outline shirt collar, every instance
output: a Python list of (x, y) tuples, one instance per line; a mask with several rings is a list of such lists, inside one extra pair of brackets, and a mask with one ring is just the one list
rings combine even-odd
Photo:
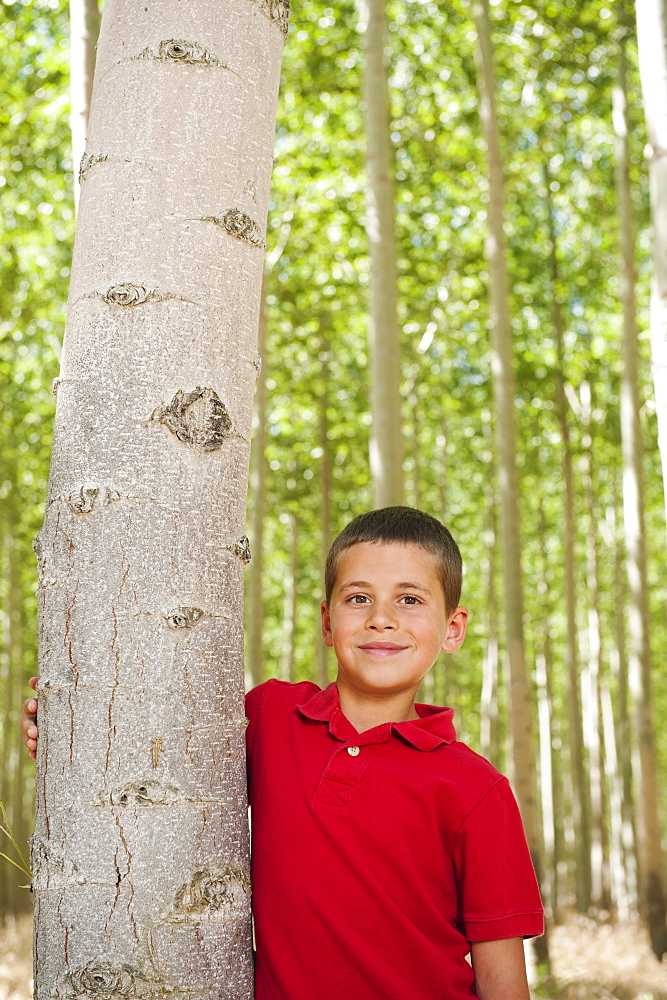
[(341, 711), (336, 683), (332, 683), (322, 690), (318, 691), (302, 704), (297, 706), (297, 710), (303, 717), (316, 721), (328, 723), (330, 733), (340, 741), (364, 745), (388, 741), (393, 733), (397, 735), (417, 749), (424, 751), (430, 751), (443, 744), (447, 744), (456, 740), (452, 709), (419, 704), (415, 706), (420, 718), (418, 720), (396, 723), (386, 723), (360, 734), (355, 729)]

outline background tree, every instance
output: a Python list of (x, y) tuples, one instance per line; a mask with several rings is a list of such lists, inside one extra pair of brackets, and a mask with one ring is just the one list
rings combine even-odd
[(664, 883), (664, 863), (661, 840), (651, 685), (652, 664), (646, 545), (643, 457), (644, 451), (640, 418), (640, 399), (635, 292), (636, 285), (634, 219), (629, 172), (629, 125), (627, 111), (625, 24), (621, 24), (623, 32), (620, 42), (619, 75), (614, 94), (614, 122), (617, 139), (617, 193), (619, 205), (621, 248), (621, 289), (623, 312), (621, 407), (621, 430), (623, 453), (623, 503), (629, 598), (630, 673), (636, 708), (636, 737), (638, 744), (638, 817), (642, 895), (654, 953), (661, 960), (667, 949), (667, 916)]
[[(505, 202), (502, 158), (495, 97), (495, 76), (488, 0), (480, 0), (475, 5), (475, 21), (478, 38), (477, 58), (480, 98), (480, 111), (488, 159), (489, 181), (489, 227), (487, 249), (490, 271), (490, 290), (492, 361), (496, 415), (496, 444), (500, 501), (501, 551), (504, 608), (509, 675), (512, 773), (534, 865), (539, 878), (542, 872), (542, 852), (537, 805), (534, 752), (532, 707), (525, 658), (523, 623), (523, 585), (521, 559), (519, 494), (514, 413), (515, 384), (509, 302), (509, 275), (507, 266), (504, 224)], [(548, 962), (546, 935), (538, 946), (541, 960)]]
[(667, 209), (667, 164), (664, 151), (667, 147), (667, 5), (664, 0), (636, 0), (637, 29), (641, 80), (648, 139), (647, 155), (649, 163), (653, 241), (651, 311), (652, 362), (658, 420), (658, 437), (661, 454), (665, 504), (667, 510)]
[(403, 451), (401, 401), (401, 350), (397, 311), (397, 279), (393, 169), (390, 138), (390, 114), (385, 63), (386, 13), (385, 0), (365, 0), (365, 18), (364, 117), (367, 143), (366, 166), (368, 177), (367, 226), (370, 255), (370, 310), (369, 314), (371, 402), (370, 462), (375, 491), (375, 506), (380, 507), (403, 503)]

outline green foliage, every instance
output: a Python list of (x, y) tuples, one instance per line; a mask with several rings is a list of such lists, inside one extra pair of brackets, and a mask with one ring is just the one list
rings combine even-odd
[[(0, 797), (6, 803), (5, 830), (13, 829), (13, 840), (23, 864), (30, 824), (33, 781), (32, 767), (25, 767), (18, 729), (20, 707), (28, 677), (37, 670), (36, 567), (31, 547), (43, 518), (55, 401), (50, 387), (58, 371), (74, 224), (71, 185), (68, 110), (67, 4), (50, 0), (34, 0), (30, 3), (3, 3), (0, 7), (0, 33), (3, 39), (3, 56), (0, 78), (3, 100), (0, 110), (0, 178), (3, 234), (0, 243), (0, 536), (0, 680), (3, 708), (0, 727), (3, 766), (0, 775)], [(0, 892), (10, 910), (24, 907), (6, 864), (0, 874)]]
[[(593, 399), (590, 449), (576, 412), (571, 415), (577, 509), (578, 627), (583, 636), (589, 609), (584, 565), (588, 533), (596, 533), (600, 562), (600, 608), (608, 684), (616, 694), (614, 635), (623, 602), (614, 581), (620, 537), (620, 328), (618, 229), (614, 187), (615, 153), (611, 113), (619, 30), (632, 24), (626, 7), (605, 1), (505, 3), (492, 6), (508, 201), (507, 234), (512, 279), (529, 663), (544, 653), (547, 635), (553, 651), (553, 709), (564, 751), (566, 717), (562, 446), (555, 399), (558, 364), (553, 315), (556, 298), (565, 317), (564, 375), (575, 396), (590, 382)], [(285, 659), (284, 607), (291, 524), (297, 523), (296, 680), (314, 676), (320, 582), (320, 485), (325, 456), (331, 465), (332, 533), (373, 502), (367, 457), (369, 422), (366, 328), (369, 267), (365, 220), (364, 140), (360, 98), (363, 63), (358, 5), (347, 0), (334, 7), (315, 1), (295, 6), (284, 58), (268, 236), (268, 255), (290, 234), (269, 276), (267, 353), (269, 498), (265, 522), (265, 646), (268, 675), (280, 675)], [(466, 567), (464, 598), (472, 613), (468, 640), (460, 653), (436, 667), (434, 698), (454, 704), (462, 735), (476, 744), (480, 726), (481, 664), (489, 638), (504, 631), (489, 602), (490, 584), (500, 587), (499, 560), (490, 569), (495, 496), (486, 240), (488, 195), (474, 60), (475, 37), (469, 4), (390, 0), (388, 50), (395, 172), (408, 500), (444, 518), (460, 543)], [(3, 39), (0, 169), (4, 231), (0, 256), (0, 541), (2, 618), (2, 683), (11, 696), (0, 734), (14, 733), (24, 680), (35, 668), (35, 570), (30, 544), (42, 521), (54, 400), (51, 392), (63, 326), (73, 225), (67, 91), (67, 8), (61, 0), (0, 4)], [(664, 560), (665, 528), (648, 351), (649, 212), (635, 44), (630, 37), (630, 99), (633, 130), (632, 168), (638, 229), (638, 266), (654, 656), (659, 664), (667, 654)], [(582, 462), (589, 449), (594, 457), (596, 511), (591, 519), (584, 503)], [(0, 793), (10, 804), (19, 751), (14, 747)], [(655, 718), (667, 715), (667, 688), (656, 684)], [(555, 229), (558, 278), (552, 275), (550, 215)], [(667, 728), (659, 726), (662, 773), (667, 765)], [(323, 410), (329, 430), (322, 441)]]

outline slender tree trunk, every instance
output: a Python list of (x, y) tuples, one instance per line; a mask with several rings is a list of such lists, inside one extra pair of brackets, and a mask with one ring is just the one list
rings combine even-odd
[[(321, 393), (319, 401), (319, 444), (320, 452), (319, 481), (320, 485), (319, 504), (320, 572), (320, 579), (324, 580), (324, 570), (326, 559), (332, 538), (331, 519), (331, 491), (332, 487), (331, 450), (329, 439), (329, 419), (328, 415), (330, 371), (330, 344), (324, 332), (326, 323), (322, 317), (320, 324), (321, 334), (320, 349), (321, 371)], [(318, 610), (315, 629), (316, 639), (316, 682), (323, 688), (329, 683), (329, 649), (322, 640), (320, 619)]]
[(72, 139), (72, 151), (75, 205), (79, 202), (79, 168), (85, 151), (88, 120), (92, 93), (96, 48), (101, 20), (99, 11), (98, 0), (70, 0), (70, 123)]
[(652, 222), (653, 226), (653, 270), (651, 300), (651, 333), (652, 363), (658, 425), (658, 440), (662, 464), (665, 507), (667, 512), (667, 0), (636, 0), (637, 35), (639, 54), (639, 65), (648, 138)]
[(557, 915), (559, 898), (559, 882), (558, 863), (562, 855), (562, 827), (558, 780), (558, 761), (554, 744), (553, 689), (553, 655), (551, 637), (551, 626), (552, 610), (548, 580), (548, 567), (549, 561), (546, 544), (548, 533), (543, 504), (540, 504), (540, 547), (542, 571), (538, 590), (540, 597), (540, 616), (543, 624), (541, 648), (536, 657), (536, 667), (535, 674), (538, 708), (541, 811), (544, 854), (543, 892), (547, 915), (552, 918)]
[(575, 513), (573, 465), (569, 413), (566, 395), (564, 336), (564, 323), (561, 299), (561, 284), (549, 171), (545, 164), (545, 190), (550, 240), (550, 262), (552, 289), (552, 319), (557, 357), (557, 369), (555, 379), (557, 413), (562, 445), (563, 498), (564, 504), (564, 564), (566, 617), (565, 662), (568, 687), (568, 739), (573, 787), (572, 817), (575, 833), (575, 887), (577, 910), (584, 914), (590, 908), (592, 883), (591, 862), (591, 842), (590, 791), (587, 779), (584, 750), (577, 635), (576, 604)]
[(296, 518), (294, 514), (289, 514), (286, 528), (286, 548), (288, 559), (284, 581), (283, 628), (283, 650), (281, 660), (281, 679), (287, 682), (293, 682), (295, 674), (297, 600), (298, 546), (298, 535)]
[(247, 621), (247, 638), (248, 666), (253, 686), (264, 680), (264, 656), (263, 637), (264, 615), (264, 528), (267, 500), (267, 462), (266, 458), (267, 428), (266, 352), (267, 334), (267, 316), (266, 299), (267, 271), (265, 267), (263, 278), (258, 336), (258, 350), (262, 363), (257, 379), (255, 395), (250, 473), (250, 499), (251, 503), (250, 536), (252, 559), (248, 572), (247, 597), (248, 610)]
[(608, 908), (608, 873), (605, 867), (605, 828), (603, 795), (600, 705), (600, 689), (603, 656), (599, 614), (598, 554), (597, 533), (597, 512), (594, 473), (593, 406), (590, 384), (582, 383), (581, 389), (584, 432), (582, 440), (583, 462), (583, 482), (588, 517), (586, 575), (588, 604), (587, 623), (587, 663), (582, 679), (585, 695), (583, 702), (584, 742), (587, 750), (591, 812), (590, 860), (591, 877), (591, 905), (598, 909)]
[[(637, 861), (637, 844), (633, 787), (633, 749), (635, 744), (630, 717), (629, 700), (629, 674), (625, 643), (625, 616), (617, 613), (614, 617), (614, 630), (612, 654), (610, 658), (610, 670), (615, 682), (616, 691), (615, 708), (615, 745), (621, 784), (621, 813), (622, 866), (627, 904), (630, 910), (637, 911), (639, 899)], [(617, 528), (617, 511), (619, 504), (618, 476), (614, 476), (613, 502), (608, 509), (607, 522), (610, 536), (613, 540), (614, 562), (613, 595), (615, 608), (626, 607), (626, 590), (624, 541), (619, 539)]]
[[(667, 919), (663, 871), (656, 753), (651, 694), (651, 654), (649, 628), (649, 605), (644, 511), (643, 450), (640, 411), (635, 294), (636, 281), (634, 224), (629, 175), (629, 136), (625, 74), (625, 46), (622, 40), (619, 55), (619, 78), (614, 90), (614, 125), (617, 138), (617, 194), (619, 205), (622, 262), (621, 285), (623, 312), (621, 407), (621, 424), (623, 459), (623, 505), (630, 606), (630, 675), (635, 704), (638, 753), (637, 795), (641, 891), (644, 915), (648, 925), (653, 950), (659, 960), (667, 950)], [(667, 99), (667, 78), (663, 82), (664, 95)], [(660, 390), (667, 394), (667, 381)], [(666, 144), (660, 152), (665, 159)], [(667, 254), (667, 242), (661, 251)], [(656, 231), (656, 243), (661, 235)]]
[(485, 477), (486, 513), (484, 578), (486, 582), (486, 599), (484, 609), (486, 635), (482, 668), (480, 747), (482, 754), (497, 767), (501, 766), (498, 695), (500, 676), (498, 630), (498, 605), (496, 579), (497, 569), (497, 543), (495, 498), (493, 494), (494, 480), (490, 477)]
[[(512, 339), (509, 308), (509, 280), (504, 229), (504, 177), (495, 99), (495, 76), (488, 0), (476, 0), (474, 8), (478, 39), (476, 50), (481, 115), (489, 168), (489, 213), (487, 255), (489, 261), (494, 392), (496, 408), (496, 443), (500, 492), (500, 514), (503, 579), (503, 598), (510, 676), (510, 712), (514, 783), (538, 879), (542, 872), (541, 845), (534, 760), (533, 716), (525, 654), (523, 623), (523, 597), (515, 416), (514, 412), (515, 378), (512, 356)], [(547, 936), (536, 941), (536, 954), (541, 962), (548, 963)]]
[(372, 420), (370, 446), (370, 462), (377, 507), (403, 503), (403, 446), (401, 412), (401, 365), (400, 334), (397, 315), (397, 273), (394, 213), (394, 186), (390, 134), (390, 120), (387, 75), (385, 65), (386, 11), (385, 0), (366, 0), (367, 24), (365, 35), (365, 51), (364, 98), (367, 141), (366, 166), (368, 177), (367, 229), (370, 247), (370, 320), (371, 404)]
[(604, 679), (601, 691), (601, 704), (603, 727), (605, 774), (609, 791), (609, 862), (611, 905), (615, 907), (616, 913), (620, 920), (627, 920), (631, 913), (631, 904), (628, 897), (626, 876), (624, 870), (623, 829), (623, 789), (616, 748), (616, 732), (612, 699), (608, 681)]
[(244, 745), (242, 591), (248, 544), (243, 532), (264, 239), (278, 84), (288, 5), (254, 3), (106, 0), (82, 184), (46, 515), (37, 545), (40, 586), (40, 732), (36, 831), (32, 847), (36, 917), (36, 998), (152, 1000), (177, 993), (239, 1000), (252, 997), (252, 979)]

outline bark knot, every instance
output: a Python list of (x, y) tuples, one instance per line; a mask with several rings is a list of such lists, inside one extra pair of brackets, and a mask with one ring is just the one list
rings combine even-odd
[(84, 965), (78, 967), (64, 977), (69, 989), (69, 994), (78, 997), (88, 997), (92, 1000), (113, 1000), (118, 997), (129, 998), (147, 998), (173, 992), (162, 979), (155, 976), (147, 976), (137, 968), (125, 963), (115, 964), (106, 958), (100, 957), (91, 960)]
[(169, 612), (166, 617), (166, 621), (169, 628), (174, 629), (188, 629), (194, 627), (201, 619), (204, 615), (204, 611), (201, 608), (185, 606), (176, 608)]
[(107, 486), (82, 485), (67, 496), (66, 501), (74, 513), (89, 513), (93, 510), (107, 506), (119, 500), (121, 496), (119, 492)]
[(197, 387), (188, 393), (180, 389), (169, 403), (159, 405), (153, 412), (150, 419), (162, 423), (180, 440), (189, 445), (200, 448), (204, 451), (212, 451), (219, 448), (232, 431), (232, 421), (225, 406), (213, 389)]
[(289, 22), (290, 10), (290, 0), (257, 0), (259, 8), (270, 20), (277, 24), (284, 36), (287, 36)]
[(241, 539), (225, 547), (246, 564), (251, 561), (251, 556), (250, 545), (248, 537), (244, 535)]
[(227, 234), (240, 241), (259, 248), (265, 248), (265, 243), (257, 223), (249, 216), (237, 208), (229, 208), (221, 217), (213, 216), (206, 217), (201, 221), (212, 222), (222, 228)]
[(229, 907), (235, 907), (239, 903), (235, 898), (240, 891), (246, 898), (250, 896), (250, 880), (246, 871), (232, 867), (219, 868), (205, 868), (196, 872), (191, 879), (177, 891), (175, 899), (175, 910), (185, 914), (200, 914), (207, 911), (216, 911)]
[(149, 289), (142, 285), (138, 285), (128, 282), (109, 287), (102, 297), (105, 302), (111, 305), (126, 306), (131, 306), (140, 305), (150, 301), (161, 300), (171, 296), (168, 296), (156, 289)]
[(170, 39), (161, 41), (158, 45), (148, 47), (141, 52), (137, 58), (151, 58), (160, 60), (199, 66), (229, 68), (207, 49), (199, 43), (181, 39)]
[(79, 174), (79, 182), (83, 181), (92, 167), (97, 164), (105, 161), (109, 158), (107, 154), (91, 154), (85, 153), (80, 161)]
[(170, 805), (183, 800), (184, 796), (178, 787), (160, 781), (154, 778), (146, 778), (132, 781), (110, 791), (101, 791), (98, 796), (98, 805), (127, 806), (153, 806)]

